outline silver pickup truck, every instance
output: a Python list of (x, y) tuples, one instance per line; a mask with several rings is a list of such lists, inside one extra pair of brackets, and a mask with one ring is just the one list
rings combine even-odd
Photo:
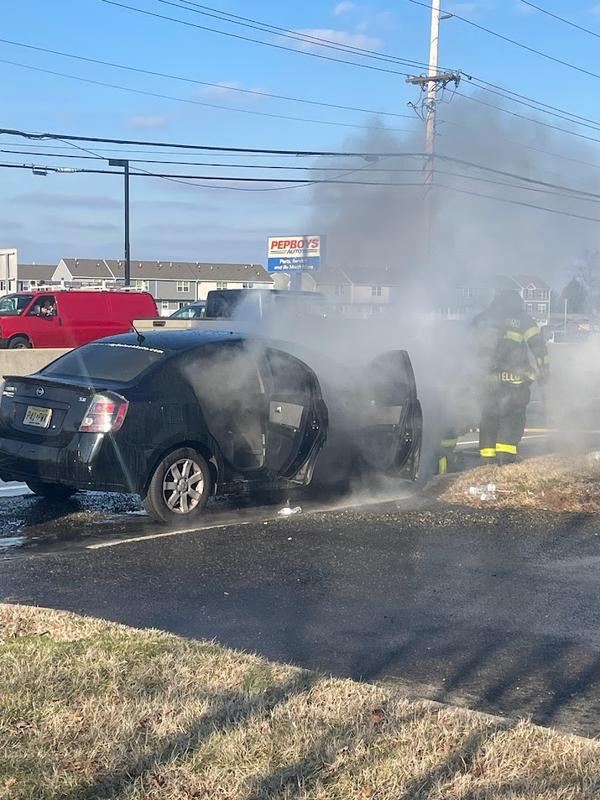
[(280, 314), (305, 317), (309, 316), (324, 317), (328, 316), (328, 305), (324, 296), (317, 292), (281, 290), (241, 289), (210, 290), (205, 303), (200, 301), (181, 308), (168, 318), (135, 319), (133, 323), (137, 331), (141, 332), (158, 328), (179, 330), (200, 327), (204, 328), (223, 329), (230, 327), (232, 318), (239, 324), (252, 324)]

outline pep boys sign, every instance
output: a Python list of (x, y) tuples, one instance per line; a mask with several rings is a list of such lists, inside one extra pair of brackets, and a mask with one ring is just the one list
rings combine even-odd
[(269, 272), (287, 271), (308, 270), (318, 269), (321, 265), (323, 237), (316, 235), (295, 235), (291, 236), (268, 237), (268, 268)]

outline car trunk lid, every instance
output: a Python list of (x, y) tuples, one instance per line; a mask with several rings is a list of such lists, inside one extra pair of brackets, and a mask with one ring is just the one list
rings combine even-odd
[(59, 447), (65, 445), (79, 429), (94, 394), (106, 387), (78, 385), (54, 379), (50, 380), (34, 375), (25, 377), (7, 376), (0, 400), (0, 423), (3, 435), (38, 442)]

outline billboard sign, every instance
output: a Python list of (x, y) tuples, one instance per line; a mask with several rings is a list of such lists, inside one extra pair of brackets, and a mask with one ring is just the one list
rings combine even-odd
[(269, 272), (282, 272), (319, 269), (321, 265), (323, 244), (323, 237), (316, 235), (294, 235), (288, 236), (268, 237), (268, 254), (267, 263)]

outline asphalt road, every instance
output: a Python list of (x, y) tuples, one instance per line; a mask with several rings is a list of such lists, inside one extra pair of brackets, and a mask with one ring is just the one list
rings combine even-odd
[[(278, 506), (257, 507), (243, 499), (212, 504), (201, 530), (169, 532), (148, 522), (133, 497), (87, 494), (59, 506), (23, 494), (22, 486), (0, 487), (0, 599), (41, 605), (87, 613), (141, 627), (159, 627), (189, 637), (214, 638), (224, 644), (261, 653), (267, 657), (364, 680), (396, 680), (409, 695), (422, 696), (507, 715), (530, 715), (538, 722), (586, 735), (600, 735), (600, 602), (598, 592), (600, 525), (593, 516), (516, 513), (426, 508), (417, 494), (389, 502), (369, 495), (301, 500), (304, 513), (284, 519), (277, 515)], [(532, 431), (526, 445), (535, 453), (553, 444)], [(467, 436), (462, 447), (469, 461), (475, 454)]]

